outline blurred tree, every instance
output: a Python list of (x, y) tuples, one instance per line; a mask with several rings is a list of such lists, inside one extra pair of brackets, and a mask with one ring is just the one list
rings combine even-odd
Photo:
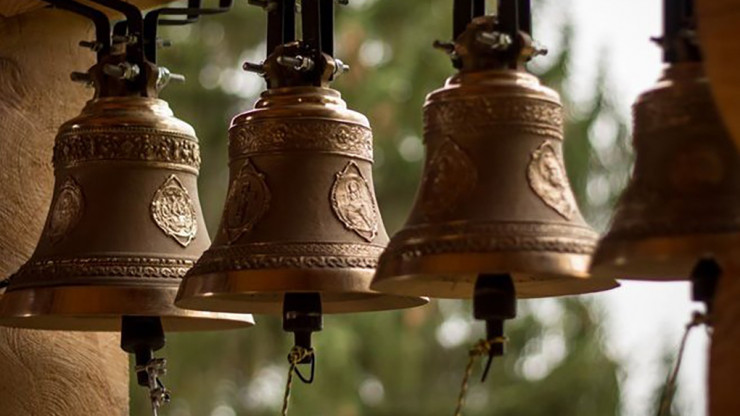
[[(315, 337), (319, 353), (317, 381), (309, 387), (296, 383), (290, 413), (297, 415), (354, 416), (448, 415), (452, 413), (470, 345), (483, 334), (482, 325), (472, 323), (469, 303), (439, 300), (426, 307), (406, 311), (326, 317), (324, 331)], [(379, 201), (389, 233), (400, 228), (411, 205), (420, 174), (423, 155), (421, 110), (426, 93), (440, 87), (453, 70), (446, 56), (430, 47), (432, 40), (451, 36), (451, 0), (420, 0), (408, 1), (352, 0), (338, 11), (337, 55), (353, 68), (335, 84), (351, 107), (367, 115), (374, 128), (376, 144), (375, 179)], [(618, 365), (606, 354), (599, 324), (602, 317), (597, 305), (578, 299), (520, 302), (520, 317), (508, 326), (510, 342), (507, 356), (495, 362), (486, 385), (473, 380), (465, 415), (528, 416), (577, 415), (616, 415), (619, 411)], [(227, 187), (227, 132), (229, 117), (250, 108), (263, 86), (263, 80), (240, 70), (243, 60), (258, 61), (264, 58), (264, 15), (260, 9), (239, 4), (233, 11), (220, 17), (206, 18), (194, 26), (163, 31), (176, 45), (162, 54), (161, 63), (187, 76), (189, 83), (172, 86), (163, 93), (179, 117), (194, 125), (202, 142), (203, 162), (200, 180), (202, 201), (210, 230), (216, 229)], [(247, 331), (207, 334), (171, 335), (162, 355), (168, 357), (170, 374), (165, 380), (176, 398), (162, 413), (171, 416), (257, 416), (278, 414), (287, 370), (286, 355), (292, 340), (282, 332), (278, 318), (259, 317), (259, 326)], [(611, 202), (626, 181), (629, 156), (626, 141), (628, 130), (610, 102), (603, 86), (607, 73), (603, 70), (590, 103), (573, 103), (564, 95), (566, 108), (579, 108), (568, 113), (566, 160), (575, 191), (587, 217), (603, 226)], [(560, 40), (539, 39), (560, 51), (541, 74), (547, 84), (561, 91), (569, 76), (571, 25), (563, 21)], [(132, 383), (133, 414), (148, 414), (145, 394)]]

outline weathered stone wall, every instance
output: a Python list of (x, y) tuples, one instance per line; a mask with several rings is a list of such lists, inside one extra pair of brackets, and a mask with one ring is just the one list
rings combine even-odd
[[(0, 276), (8, 276), (30, 256), (41, 232), (50, 200), (53, 177), (50, 162), (55, 130), (61, 123), (77, 114), (92, 91), (69, 81), (69, 73), (74, 70), (84, 70), (93, 63), (94, 56), (90, 51), (77, 47), (77, 41), (93, 36), (91, 24), (66, 12), (43, 9), (28, 13), (0, 19)], [(118, 349), (118, 334), (73, 333), (0, 329), (0, 416), (79, 415), (128, 415), (128, 363), (126, 355)]]

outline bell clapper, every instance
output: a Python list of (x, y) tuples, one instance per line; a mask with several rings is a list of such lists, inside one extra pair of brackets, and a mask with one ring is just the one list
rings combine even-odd
[[(287, 378), (281, 415), (287, 415), (294, 373), (303, 383), (310, 384), (314, 381), (315, 374), (316, 357), (311, 341), (312, 333), (321, 331), (323, 327), (321, 297), (320, 293), (285, 293), (283, 303), (283, 330), (294, 334), (294, 345), (288, 355), (288, 360), (290, 365)], [(310, 374), (307, 379), (298, 369), (299, 364), (310, 364)]]
[(697, 302), (702, 302), (705, 306), (705, 312), (695, 311), (690, 321), (686, 324), (686, 328), (681, 341), (676, 360), (676, 362), (667, 379), (665, 387), (662, 393), (658, 415), (661, 416), (669, 412), (671, 407), (677, 379), (680, 370), (685, 349), (691, 330), (705, 324), (708, 332), (711, 336), (713, 306), (717, 285), (723, 273), (721, 267), (714, 258), (706, 258), (698, 261), (691, 273), (690, 277), (692, 288), (692, 299)]
[(153, 317), (123, 316), (121, 323), (121, 349), (135, 356), (135, 369), (137, 377), (137, 382), (140, 386), (148, 388), (150, 397), (153, 415), (157, 416), (160, 407), (171, 400), (171, 395), (160, 379), (166, 372), (166, 360), (162, 358), (154, 358), (154, 352), (165, 346), (165, 337), (160, 317)]
[[(304, 383), (310, 384), (314, 381), (316, 359), (311, 340), (312, 333), (323, 330), (323, 323), (321, 297), (319, 293), (285, 293), (283, 304), (283, 330), (294, 334), (294, 345), (288, 357), (293, 370)], [(301, 364), (311, 365), (309, 378), (305, 377), (296, 367)]]
[(470, 378), (476, 360), (480, 357), (487, 357), (481, 381), (485, 383), (494, 357), (499, 357), (505, 355), (505, 344), (507, 340), (504, 333), (504, 321), (516, 318), (516, 295), (512, 276), (507, 274), (488, 274), (478, 276), (475, 286), (473, 299), (474, 319), (486, 321), (486, 337), (474, 345), (469, 352), (469, 360), (464, 375), (456, 407), (455, 416), (461, 416), (464, 405)]

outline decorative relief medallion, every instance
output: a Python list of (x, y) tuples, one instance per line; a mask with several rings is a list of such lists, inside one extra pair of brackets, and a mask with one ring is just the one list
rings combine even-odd
[(255, 168), (251, 160), (247, 159), (236, 177), (232, 180), (224, 209), (225, 229), (229, 243), (233, 243), (244, 234), (249, 232), (268, 210), (271, 198), (271, 194), (265, 180), (265, 175)]
[(156, 162), (182, 165), (195, 170), (199, 169), (201, 161), (198, 142), (193, 137), (167, 131), (143, 128), (125, 128), (118, 127), (105, 129), (89, 129), (69, 131), (60, 133), (55, 142), (53, 162), (56, 168), (64, 167), (84, 162), (107, 160)]
[(57, 197), (50, 212), (46, 234), (53, 244), (59, 241), (71, 230), (75, 227), (83, 215), (84, 207), (84, 200), (81, 187), (77, 183), (72, 177), (68, 177), (58, 192)]
[(353, 161), (348, 163), (342, 171), (336, 174), (336, 178), (331, 191), (331, 198), (333, 211), (346, 228), (350, 229), (369, 242), (377, 236), (378, 230), (379, 214), (372, 189), (367, 181), (363, 176), (357, 164)]
[(419, 201), (422, 214), (426, 219), (433, 219), (450, 211), (468, 196), (473, 190), (477, 182), (477, 171), (473, 161), (464, 150), (457, 145), (451, 138), (447, 137), (434, 153), (429, 161), (423, 176)]
[(495, 125), (499, 128), (506, 127), (515, 128), (532, 134), (541, 135), (563, 141), (563, 113), (562, 108), (559, 104), (548, 101), (519, 98), (503, 98), (473, 97), (439, 102), (432, 101), (426, 108), (424, 114), (425, 134), (436, 132), (443, 134), (458, 134), (462, 133), (481, 134), (481, 126)]
[(282, 120), (278, 121), (267, 121), (251, 122), (232, 128), (230, 132), (230, 156), (233, 158), (241, 156), (279, 151), (301, 151), (306, 150), (339, 153), (372, 161), (373, 156), (372, 133), (370, 129), (363, 126), (328, 120)]
[(564, 166), (554, 144), (550, 141), (545, 141), (532, 153), (530, 162), (527, 171), (527, 176), (530, 187), (546, 204), (566, 219), (570, 220), (579, 211), (568, 181)]
[(197, 232), (197, 214), (192, 200), (187, 190), (176, 175), (171, 175), (160, 187), (156, 192), (151, 203), (151, 215), (158, 227), (167, 235), (171, 237), (184, 247), (187, 247), (196, 236)]
[(201, 274), (217, 272), (227, 270), (282, 269), (290, 268), (309, 269), (326, 268), (330, 269), (339, 268), (359, 268), (372, 269), (377, 267), (378, 258), (383, 251), (384, 247), (361, 244), (321, 243), (255, 243), (214, 248), (206, 251), (191, 271), (191, 274)]

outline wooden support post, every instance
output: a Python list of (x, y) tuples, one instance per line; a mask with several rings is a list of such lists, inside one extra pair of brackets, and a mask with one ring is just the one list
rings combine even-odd
[[(44, 223), (50, 200), (53, 181), (51, 157), (55, 132), (61, 123), (79, 113), (92, 91), (70, 81), (69, 73), (75, 70), (86, 70), (93, 62), (95, 54), (77, 46), (77, 42), (93, 36), (92, 24), (82, 19), (58, 10), (38, 9), (31, 12), (10, 17), (0, 17), (0, 276), (5, 277), (14, 271), (31, 255)], [(0, 416), (25, 416), (128, 415), (128, 358), (119, 348), (118, 334), (78, 333), (20, 330), (0, 328)]]

